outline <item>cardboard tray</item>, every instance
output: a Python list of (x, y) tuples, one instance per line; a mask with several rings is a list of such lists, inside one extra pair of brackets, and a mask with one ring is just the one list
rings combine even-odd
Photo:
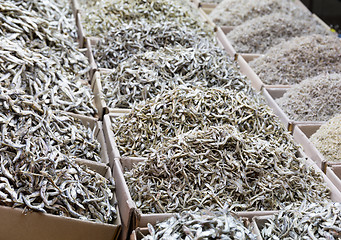
[[(96, 138), (99, 142), (101, 146), (100, 156), (102, 161), (105, 165), (109, 165), (109, 160), (107, 146), (105, 139), (102, 122), (98, 121), (97, 122), (97, 118), (89, 117), (77, 114), (71, 113), (66, 113), (69, 115), (80, 120), (85, 125), (89, 125), (89, 126), (93, 131), (94, 129), (94, 134)], [(96, 162), (88, 160), (83, 159), (85, 162), (96, 163)]]
[[(120, 194), (118, 198), (119, 207), (121, 212), (129, 212), (129, 218), (122, 219), (122, 230), (124, 225), (129, 226), (128, 235), (135, 229), (138, 227), (146, 227), (147, 223), (154, 224), (159, 221), (169, 218), (172, 214), (168, 213), (164, 214), (143, 214), (136, 206), (130, 195), (128, 187), (124, 178), (124, 171), (131, 168), (134, 164), (145, 160), (145, 158), (114, 158), (113, 155), (110, 155), (110, 159), (115, 163), (113, 167), (116, 185), (118, 190)], [(322, 174), (324, 180), (328, 186), (331, 190), (331, 199), (336, 202), (341, 202), (341, 193), (325, 174), (321, 170), (312, 160), (307, 158), (306, 162), (308, 166), (312, 166), (316, 171)], [(251, 218), (255, 216), (260, 216), (272, 214), (276, 211), (255, 211), (253, 212), (239, 212), (238, 215), (242, 217)]]
[(313, 144), (309, 139), (321, 126), (321, 125), (325, 123), (326, 122), (317, 122), (313, 123), (300, 123), (296, 125), (295, 125), (293, 133), (294, 140), (302, 146), (306, 155), (313, 159), (322, 170), (325, 174), (327, 170), (327, 166), (333, 167), (340, 166), (341, 166), (341, 162), (337, 162), (327, 161), (322, 154)]
[(340, 192), (341, 190), (341, 165), (336, 165), (329, 167), (329, 166), (327, 167), (326, 172), (327, 177), (330, 179), (333, 184), (337, 187)]
[[(29, 240), (61, 240), (59, 239), (68, 240), (91, 240), (95, 239), (102, 240), (111, 240), (118, 239), (121, 227), (120, 215), (113, 224), (109, 224), (99, 223), (54, 215), (34, 212), (30, 212), (24, 213), (23, 209), (0, 206), (0, 225), (1, 239), (12, 240), (18, 240), (22, 239)], [(92, 166), (85, 162), (85, 164), (102, 175), (108, 178), (112, 176), (111, 169), (103, 164), (95, 164)], [(81, 163), (81, 159), (77, 162)]]

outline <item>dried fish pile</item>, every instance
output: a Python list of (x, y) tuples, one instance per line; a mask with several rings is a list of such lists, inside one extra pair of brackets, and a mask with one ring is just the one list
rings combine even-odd
[(197, 29), (200, 31), (207, 28), (196, 11), (193, 11), (188, 1), (181, 1), (177, 0), (173, 1), (161, 0), (103, 0), (101, 1), (81, 1), (84, 14), (83, 15), (84, 19), (82, 23), (88, 35), (100, 37), (104, 36), (109, 32), (115, 32), (117, 28), (123, 23), (132, 24), (142, 20), (150, 23), (170, 21), (177, 23), (181, 27), (186, 26), (193, 29)]
[(65, 65), (62, 66), (63, 63), (52, 58), (48, 58), (38, 53), (25, 48), (13, 41), (0, 37), (0, 85), (5, 88), (12, 89), (22, 89), (25, 93), (33, 96), (41, 104), (46, 104), (53, 109), (59, 109), (65, 111), (86, 115), (92, 115), (96, 114), (96, 110), (92, 101), (93, 97), (88, 86), (83, 84), (81, 81), (77, 81), (72, 74), (68, 74), (65, 70)]
[(293, 2), (288, 0), (261, 0), (257, 1), (251, 0), (224, 0), (213, 9), (209, 16), (216, 24), (223, 26), (236, 26), (241, 24), (251, 19), (261, 16), (267, 15), (276, 12), (289, 13), (297, 8)]
[(170, 48), (163, 48), (156, 52), (152, 51), (136, 55), (121, 63), (113, 72), (102, 79), (103, 94), (109, 107), (127, 108), (131, 108), (142, 101), (152, 98), (159, 94), (172, 89), (181, 84), (187, 84), (193, 86), (203, 86), (207, 87), (220, 86), (229, 89), (234, 89), (247, 92), (251, 92), (251, 87), (246, 77), (241, 74), (237, 65), (222, 49), (208, 44), (204, 45), (199, 44), (192, 48), (186, 48), (181, 46)]
[(339, 38), (335, 36), (310, 35), (308, 36), (298, 37), (282, 43), (271, 48), (267, 51), (265, 55), (254, 60), (249, 63), (255, 72), (265, 84), (296, 84), (307, 78), (316, 76), (322, 73), (341, 73), (341, 44)]
[(311, 16), (300, 11), (295, 11), (290, 14), (278, 13), (274, 13), (249, 20), (234, 29), (226, 35), (229, 40), (237, 52), (246, 53), (256, 53), (263, 54), (267, 49), (292, 38), (302, 36), (314, 34), (320, 34), (327, 35), (332, 33)]
[(228, 124), (235, 126), (241, 131), (249, 134), (258, 136), (264, 140), (271, 141), (273, 145), (285, 150), (289, 154), (294, 154), (297, 149), (289, 133), (285, 131), (278, 119), (262, 101), (259, 97), (252, 97), (240, 91), (229, 90), (217, 88), (205, 88), (179, 87), (165, 93), (134, 107), (130, 113), (122, 117), (115, 117), (111, 118), (113, 131), (115, 135), (117, 145), (122, 156), (142, 156), (146, 157), (151, 153), (155, 152), (158, 144), (164, 143), (171, 138), (193, 129), (197, 129), (202, 130), (209, 126), (214, 126)]
[(117, 217), (117, 213), (115, 208), (115, 204), (111, 204), (115, 187), (112, 182), (84, 166), (80, 166), (72, 161), (67, 157), (52, 149), (47, 155), (26, 151), (19, 146), (11, 146), (2, 141), (0, 143), (2, 151), (0, 153), (1, 162), (0, 181), (0, 204), (6, 206), (47, 213), (86, 220), (107, 223), (112, 223)]
[(280, 98), (275, 100), (278, 104), (291, 119), (298, 121), (327, 121), (335, 115), (341, 112), (341, 74), (321, 74), (315, 77), (306, 79), (301, 82), (301, 83), (294, 85)]
[(185, 26), (181, 26), (177, 23), (168, 21), (151, 23), (142, 20), (134, 24), (126, 24), (124, 23), (118, 27), (115, 31), (112, 31), (102, 38), (97, 44), (93, 51), (95, 60), (98, 66), (102, 68), (108, 68), (112, 69), (117, 67), (120, 63), (137, 54), (141, 54), (148, 51), (155, 51), (165, 47), (174, 47), (179, 45), (187, 48), (196, 47), (194, 46), (202, 41), (209, 41), (214, 42), (212, 33), (211, 37), (206, 31), (195, 31)]
[(273, 239), (277, 240), (282, 239), (325, 239), (334, 240), (341, 239), (341, 203), (335, 203), (307, 204), (303, 203), (301, 207), (297, 209), (289, 207), (267, 220), (264, 227), (261, 232), (263, 239)]
[(222, 208), (226, 203), (230, 205), (228, 210), (240, 211), (265, 210), (281, 209), (291, 203), (299, 204), (303, 201), (312, 202), (319, 202), (330, 198), (330, 191), (323, 181), (323, 177), (311, 167), (306, 166), (305, 160), (292, 155), (285, 150), (274, 146), (271, 141), (266, 141), (256, 136), (246, 133), (239, 132), (235, 127), (226, 125), (217, 127), (208, 127), (203, 131), (194, 130), (178, 136), (168, 141), (149, 156), (147, 160), (136, 165), (129, 171), (125, 173), (125, 178), (132, 197), (139, 209), (144, 213), (161, 213), (208, 208)]
[(211, 212), (209, 211), (204, 211), (198, 212), (183, 212), (174, 216), (167, 220), (156, 224), (156, 228), (149, 224), (148, 227), (150, 233), (142, 238), (143, 240), (164, 239), (227, 239), (234, 240), (232, 239), (256, 240), (256, 236), (252, 233), (250, 229), (246, 228), (241, 220), (236, 216), (228, 212), (220, 211)]
[(327, 123), (321, 126), (310, 138), (310, 140), (314, 145), (322, 154), (327, 161), (334, 162), (341, 162), (341, 115), (338, 114), (327, 122)]
[(1, 140), (2, 144), (17, 149), (20, 154), (35, 154), (43, 156), (47, 155), (52, 149), (56, 149), (66, 155), (90, 160), (100, 162), (100, 144), (95, 138), (93, 130), (88, 126), (84, 126), (81, 121), (61, 112), (54, 112), (46, 106), (40, 104), (35, 101), (34, 97), (26, 95), (21, 90), (9, 90), (0, 88), (0, 112)]

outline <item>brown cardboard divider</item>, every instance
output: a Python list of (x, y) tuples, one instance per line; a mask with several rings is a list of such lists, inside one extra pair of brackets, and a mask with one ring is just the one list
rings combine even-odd
[(327, 176), (331, 181), (338, 189), (341, 193), (341, 164), (339, 165), (335, 165), (330, 167), (328, 166), (326, 170), (326, 174)]
[[(102, 163), (107, 164), (105, 165), (109, 164), (109, 160), (107, 146), (103, 129), (103, 127), (102, 123), (95, 118), (81, 115), (72, 113), (66, 113), (69, 115), (80, 120), (85, 126), (89, 126), (93, 131), (94, 129), (94, 135), (99, 142), (101, 146), (100, 156), (102, 161)], [(92, 162), (94, 161), (89, 161)]]
[(107, 108), (106, 103), (104, 100), (104, 98), (102, 92), (101, 75), (100, 71), (95, 71), (92, 77), (91, 82), (91, 88), (93, 92), (95, 105), (98, 111), (99, 119), (102, 120)]
[(78, 41), (80, 48), (86, 47), (85, 46), (85, 35), (83, 27), (81, 22), (82, 20), (81, 21), (81, 16), (80, 12), (77, 12), (75, 16), (76, 22), (77, 31)]
[(77, 0), (73, 0), (69, 1), (71, 2), (72, 11), (74, 16), (75, 17), (80, 10), (79, 4)]
[[(24, 212), (23, 209), (0, 206), (0, 225), (1, 239), (12, 240), (17, 240), (21, 239), (30, 240), (61, 240), (59, 239), (68, 240), (76, 240), (74, 239), (91, 240), (95, 239), (102, 240), (109, 240), (118, 239), (121, 227), (121, 222), (119, 214), (116, 221), (112, 224), (99, 223), (90, 221), (86, 221), (78, 219), (48, 214), (33, 212)], [(96, 167), (92, 169), (91, 164), (84, 163), (93, 170), (96, 171), (107, 178), (111, 177), (111, 170), (106, 166), (102, 164), (96, 164), (95, 162)], [(82, 160), (76, 161), (81, 164)], [(112, 203), (116, 200), (114, 199)]]
[(282, 96), (286, 91), (286, 89), (269, 89), (263, 88), (261, 92), (270, 108), (272, 109), (274, 113), (278, 116), (280, 120), (283, 124), (286, 129), (291, 132), (293, 131), (293, 122), (278, 105), (275, 101), (273, 95), (274, 96)]
[(87, 50), (86, 55), (88, 58), (89, 63), (90, 67), (90, 76), (89, 81), (90, 79), (90, 84), (92, 84), (91, 81), (93, 78), (94, 73), (96, 72), (98, 68), (94, 58), (93, 53), (92, 44), (94, 40), (92, 39), (94, 38), (84, 38), (84, 43), (85, 45)]
[(235, 58), (237, 58), (238, 65), (239, 63), (241, 73), (245, 75), (251, 82), (251, 86), (258, 92), (260, 92), (263, 88), (264, 84), (263, 83), (255, 72), (250, 67), (242, 56), (238, 54), (236, 54), (235, 57)]
[(244, 59), (247, 63), (248, 63), (259, 57), (263, 56), (263, 54), (258, 54), (246, 53), (242, 53), (240, 54)]
[(225, 35), (230, 32), (236, 27), (233, 26), (220, 26), (220, 27), (224, 33)]
[(200, 4), (198, 10), (200, 16), (203, 18), (204, 22), (208, 24), (214, 29), (216, 26), (216, 25), (206, 13), (203, 8), (200, 7)]
[(221, 27), (216, 27), (216, 36), (217, 40), (221, 43), (224, 49), (229, 56), (234, 57), (236, 53), (235, 49), (233, 47), (226, 37), (226, 36)]

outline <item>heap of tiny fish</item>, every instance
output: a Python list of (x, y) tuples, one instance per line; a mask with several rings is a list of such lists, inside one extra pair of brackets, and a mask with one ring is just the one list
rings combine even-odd
[(98, 42), (93, 51), (95, 60), (99, 67), (112, 69), (117, 67), (118, 64), (137, 54), (141, 54), (148, 51), (155, 51), (163, 47), (171, 47), (179, 45), (186, 47), (193, 47), (197, 44), (205, 39), (213, 42), (213, 37), (204, 31), (195, 31), (185, 26), (181, 26), (174, 22), (167, 21), (152, 23), (142, 20), (134, 24), (129, 23), (129, 24), (124, 23), (114, 30), (108, 33)]
[(261, 16), (267, 15), (276, 12), (289, 13), (298, 7), (290, 0), (256, 0), (258, 1), (250, 0), (224, 0), (213, 9), (209, 16), (216, 24), (223, 26), (237, 26), (251, 19)]
[(322, 125), (309, 139), (314, 145), (322, 154), (325, 159), (330, 162), (341, 162), (341, 117), (340, 112), (336, 116), (331, 119), (325, 124)]
[(218, 211), (212, 212), (208, 211), (196, 212), (189, 212), (185, 211), (170, 218), (162, 222), (156, 224), (155, 228), (150, 224), (148, 224), (149, 235), (140, 237), (144, 240), (169, 239), (177, 240), (184, 239), (188, 240), (195, 239), (218, 239), (241, 240), (239, 239), (248, 240), (256, 240), (256, 237), (249, 228), (245, 227), (243, 222), (236, 216), (228, 212), (222, 211)]
[(315, 77), (306, 79), (298, 84), (294, 85), (280, 98), (275, 100), (278, 104), (290, 118), (296, 121), (327, 121), (338, 113), (341, 113), (341, 74), (321, 74)]
[(281, 43), (271, 48), (262, 56), (254, 60), (249, 63), (255, 72), (265, 84), (287, 84), (289, 85), (298, 83), (307, 78), (316, 76), (322, 73), (341, 73), (341, 46), (339, 38), (333, 35), (329, 36), (320, 35), (312, 35), (294, 38), (286, 42)]
[(175, 22), (180, 26), (186, 26), (195, 29), (207, 29), (207, 28), (196, 11), (193, 11), (189, 4), (189, 2), (185, 0), (181, 1), (153, 0), (104, 0), (100, 1), (81, 1), (82, 9), (84, 13), (82, 16), (84, 17), (82, 23), (85, 28), (86, 33), (92, 36), (103, 37), (109, 32), (113, 32), (117, 27), (123, 23), (129, 24), (143, 20), (150, 23), (170, 21)]
[(304, 159), (298, 158), (283, 149), (273, 145), (271, 141), (266, 141), (259, 137), (240, 132), (237, 128), (227, 125), (216, 127), (208, 127), (202, 131), (193, 130), (169, 140), (162, 145), (144, 161), (134, 165), (132, 169), (125, 173), (125, 179), (136, 206), (144, 213), (168, 213), (207, 208), (222, 208), (226, 203), (230, 205), (228, 210), (241, 211), (264, 210), (272, 210), (281, 209), (291, 203), (299, 204), (304, 200), (311, 202), (317, 202), (330, 198), (330, 191), (324, 182), (322, 175), (316, 172), (313, 167), (307, 166)]
[(262, 236), (264, 240), (270, 239), (275, 240), (304, 239), (323, 239), (334, 240), (341, 239), (341, 203), (316, 203), (310, 204), (304, 203), (298, 208), (294, 208), (290, 206), (271, 217), (267, 220), (261, 231)]
[(203, 130), (208, 126), (214, 126), (228, 124), (235, 126), (241, 131), (250, 134), (258, 136), (263, 139), (269, 141), (275, 146), (282, 148), (289, 154), (297, 152), (297, 148), (292, 139), (289, 133), (286, 132), (276, 117), (258, 96), (252, 97), (241, 91), (230, 90), (218, 88), (200, 88), (186, 87), (182, 86), (151, 99), (142, 104), (135, 106), (130, 113), (122, 117), (115, 117), (111, 118), (113, 131), (115, 134), (117, 145), (122, 156), (146, 156), (155, 151), (157, 145), (165, 142), (169, 139), (193, 129)]
[(328, 30), (310, 15), (303, 13), (300, 11), (294, 11), (289, 14), (279, 13), (273, 13), (269, 15), (254, 18), (248, 21), (235, 28), (230, 32), (226, 36), (237, 52), (246, 53), (256, 53), (263, 54), (267, 49), (291, 38), (296, 37), (314, 34), (320, 34), (327, 35), (332, 33)]
[(1, 140), (0, 145), (1, 149), (0, 156), (1, 160), (0, 183), (0, 204), (5, 206), (23, 208), (29, 210), (87, 220), (106, 223), (112, 223), (117, 217), (115, 205), (111, 203), (115, 187), (112, 182), (84, 166), (78, 165), (66, 156), (55, 150), (51, 150), (48, 154), (38, 154), (30, 151), (26, 151), (19, 146), (10, 145)]
[(127, 108), (131, 108), (140, 102), (154, 97), (181, 84), (188, 84), (194, 86), (204, 86), (206, 87), (219, 86), (229, 89), (235, 89), (250, 92), (251, 88), (246, 77), (241, 74), (237, 65), (221, 48), (213, 46), (207, 42), (204, 44), (199, 44), (192, 48), (186, 48), (181, 46), (170, 48), (163, 48), (155, 52), (153, 51), (142, 54), (138, 54), (123, 62), (110, 74), (102, 79), (103, 94), (109, 107)]
[(33, 96), (25, 95), (21, 90), (9, 90), (0, 88), (0, 117), (1, 133), (0, 138), (3, 144), (17, 148), (20, 153), (30, 153), (44, 156), (50, 152), (53, 147), (62, 153), (66, 155), (90, 160), (100, 162), (100, 143), (95, 139), (94, 132), (98, 129), (94, 128), (92, 131), (89, 126), (85, 126), (81, 121), (65, 113), (53, 111), (47, 107), (36, 102)]
[(33, 96), (41, 104), (49, 105), (53, 109), (57, 109), (87, 115), (92, 115), (96, 114), (96, 110), (92, 101), (93, 97), (88, 86), (82, 82), (74, 78), (74, 75), (67, 73), (61, 62), (52, 58), (48, 58), (37, 52), (32, 51), (27, 48), (23, 48), (18, 44), (5, 38), (0, 37), (0, 86), (10, 89), (22, 89), (25, 93)]

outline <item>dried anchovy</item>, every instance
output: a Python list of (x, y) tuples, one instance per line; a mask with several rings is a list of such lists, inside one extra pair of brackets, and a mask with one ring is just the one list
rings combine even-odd
[(228, 212), (219, 210), (214, 212), (206, 211), (189, 212), (185, 211), (157, 224), (155, 229), (151, 224), (148, 223), (149, 235), (143, 236), (142, 240), (171, 239), (175, 240), (179, 239), (227, 239), (234, 240), (232, 239), (256, 240), (256, 236), (252, 233), (250, 229), (245, 227), (243, 222), (236, 216)]
[(207, 29), (207, 28), (201, 19), (197, 11), (194, 11), (190, 6), (188, 1), (147, 0), (104, 0), (100, 1), (81, 1), (84, 19), (82, 23), (87, 33), (91, 36), (96, 36), (98, 37), (105, 36), (107, 32), (113, 32), (120, 24), (137, 22), (143, 20), (150, 23), (169, 21), (177, 22), (179, 26), (186, 26), (195, 29)]
[(118, 64), (137, 54), (140, 54), (149, 51), (155, 51), (163, 47), (168, 47), (180, 45), (184, 47), (193, 47), (197, 44), (205, 39), (213, 42), (213, 34), (211, 35), (204, 31), (195, 31), (185, 26), (180, 26), (176, 23), (167, 21), (153, 23), (149, 23), (145, 21), (139, 21), (138, 23), (132, 24), (131, 23), (127, 24), (124, 23), (114, 30), (110, 32), (99, 41), (94, 49), (94, 57), (99, 67), (112, 69), (117, 67)]
[(222, 86), (226, 88), (249, 92), (251, 91), (250, 82), (239, 72), (239, 67), (221, 48), (210, 45), (211, 44), (203, 45), (199, 44), (192, 48), (177, 47), (167, 48), (136, 55), (126, 61), (121, 63), (113, 72), (102, 79), (103, 93), (109, 107), (127, 108), (131, 108), (140, 102), (155, 97), (156, 95), (182, 84), (187, 84), (195, 86), (203, 86), (207, 87), (218, 86)]
[(289, 13), (296, 8), (295, 4), (289, 0), (256, 0), (258, 1), (250, 0), (224, 0), (213, 9), (209, 16), (216, 24), (224, 26), (235, 26), (239, 25), (248, 20), (261, 16), (267, 15), (276, 12)]
[(33, 152), (27, 151), (22, 147), (18, 145), (10, 145), (1, 140), (0, 145), (1, 149), (0, 154), (1, 163), (0, 180), (0, 204), (6, 206), (47, 213), (86, 220), (107, 223), (112, 223), (117, 217), (117, 213), (115, 208), (115, 204), (111, 204), (115, 187), (112, 182), (106, 179), (97, 173), (83, 166), (77, 164), (67, 157), (52, 149), (47, 155), (38, 154)]
[(203, 131), (191, 131), (170, 140), (160, 147), (145, 161), (135, 165), (131, 170), (125, 173), (125, 178), (132, 197), (139, 209), (144, 213), (167, 213), (189, 210), (223, 207), (226, 203), (230, 205), (229, 210), (239, 211), (266, 210), (272, 210), (281, 209), (291, 203), (300, 204), (304, 199), (308, 202), (317, 202), (330, 198), (330, 191), (323, 181), (323, 177), (311, 167), (307, 166), (304, 159), (298, 158), (284, 150), (273, 145), (271, 141), (266, 141), (257, 136), (253, 136), (247, 133), (242, 133), (232, 126), (225, 125), (217, 127), (208, 127)]
[(48, 28), (57, 30), (58, 32), (63, 34), (68, 35), (75, 39), (77, 38), (77, 32), (76, 28), (75, 19), (72, 12), (71, 1), (67, 0), (51, 0), (47, 1), (31, 0), (21, 1), (23, 0), (10, 0), (18, 6), (22, 6), (25, 10), (26, 9), (30, 12), (35, 12), (39, 16), (43, 18), (48, 21)]
[(298, 83), (309, 77), (313, 77), (325, 72), (332, 73), (341, 73), (341, 46), (339, 38), (335, 36), (310, 35), (308, 36), (298, 37), (282, 43), (271, 48), (267, 51), (265, 55), (254, 60), (249, 64), (255, 72), (265, 84), (293, 84)]
[(317, 203), (309, 204), (303, 203), (301, 207), (297, 208), (293, 208), (289, 207), (280, 212), (267, 220), (261, 232), (263, 239), (285, 240), (294, 239), (325, 239), (334, 240), (341, 239), (341, 203)]
[(81, 121), (76, 119), (65, 113), (59, 112), (54, 112), (45, 106), (40, 104), (35, 101), (34, 97), (26, 95), (20, 90), (9, 90), (0, 88), (0, 119), (1, 131), (0, 138), (3, 144), (11, 146), (17, 146), (22, 149), (20, 151), (43, 155), (47, 154), (53, 148), (57, 148), (60, 152), (69, 156), (100, 162), (100, 143), (95, 139), (94, 132), (97, 129), (91, 130), (90, 126), (85, 126)]
[(40, 103), (49, 105), (53, 109), (57, 109), (87, 115), (93, 115), (97, 112), (93, 103), (93, 96), (88, 86), (75, 78), (73, 74), (70, 74), (65, 71), (65, 66), (60, 65), (63, 63), (53, 58), (48, 58), (38, 53), (22, 47), (18, 44), (5, 38), (0, 38), (0, 86), (10, 89), (16, 89), (20, 88), (24, 90), (26, 94), (32, 95)]
[(271, 141), (273, 145), (286, 150), (288, 154), (296, 152), (297, 147), (293, 142), (292, 138), (289, 133), (285, 131), (278, 119), (259, 97), (252, 97), (243, 92), (216, 88), (206, 89), (208, 88), (179, 87), (175, 89), (158, 96), (142, 104), (135, 106), (130, 113), (122, 117), (115, 117), (111, 118), (113, 131), (115, 134), (117, 145), (122, 156), (146, 156), (155, 151), (157, 145), (166, 141), (171, 138), (193, 129), (203, 130), (208, 126), (214, 126), (226, 124), (233, 125), (243, 132), (258, 136), (264, 140)]
[(234, 29), (226, 35), (229, 40), (237, 52), (248, 53), (259, 53), (261, 54), (271, 47), (295, 37), (296, 37), (314, 34), (320, 34), (327, 35), (332, 33), (328, 30), (310, 15), (304, 12), (296, 10), (290, 14), (278, 13), (273, 13), (269, 15), (259, 17), (249, 20)]
[(334, 162), (341, 162), (341, 115), (338, 114), (327, 122), (327, 123), (321, 126), (309, 139), (314, 145), (322, 154), (327, 161)]
[(341, 87), (341, 74), (321, 74), (315, 77), (306, 79), (301, 82), (301, 83), (294, 85), (280, 98), (275, 100), (278, 104), (291, 119), (298, 121), (327, 121), (337, 114), (341, 112), (341, 97), (340, 93)]
[[(88, 61), (85, 55), (80, 51), (72, 38), (60, 30), (60, 28), (52, 17), (48, 18), (44, 16), (40, 16), (38, 12), (32, 10), (28, 11), (24, 8), (30, 8), (31, 1), (22, 1), (18, 4), (12, 3), (7, 1), (3, 4), (0, 4), (0, 35), (4, 35), (8, 39), (15, 42), (25, 48), (27, 48), (55, 61), (69, 74), (71, 74), (73, 78), (78, 79), (85, 76), (88, 71)], [(57, 17), (60, 17), (59, 21), (62, 22), (64, 18), (58, 15)], [(52, 2), (43, 1), (47, 4), (48, 3), (52, 4)], [(37, 7), (43, 3), (36, 3)], [(56, 13), (57, 15), (59, 13), (55, 7)], [(75, 25), (73, 25), (73, 29), (76, 29)]]

